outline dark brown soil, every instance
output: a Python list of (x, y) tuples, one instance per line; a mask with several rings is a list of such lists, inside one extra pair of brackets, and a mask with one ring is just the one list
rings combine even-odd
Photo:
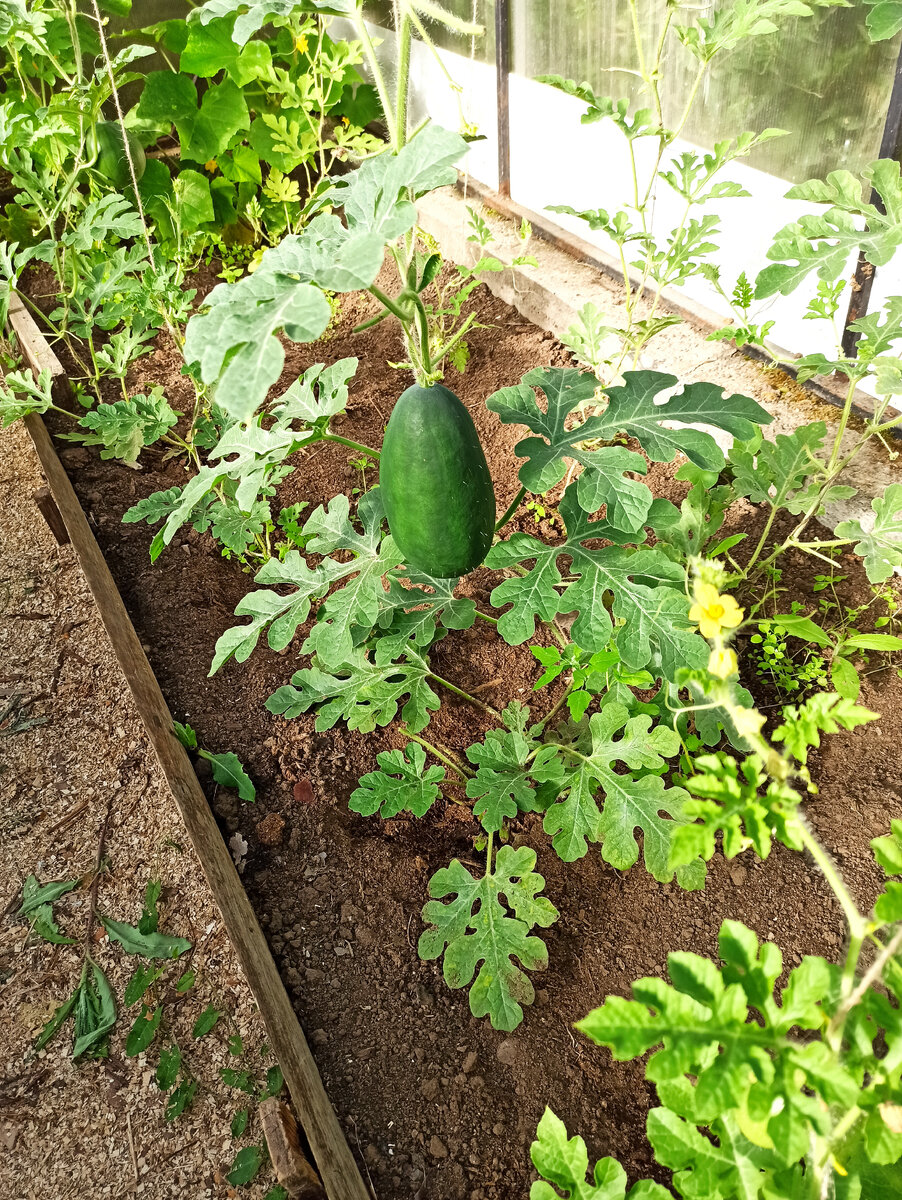
[[(632, 1177), (667, 1177), (654, 1165), (644, 1135), (645, 1115), (656, 1100), (641, 1063), (619, 1064), (572, 1030), (572, 1024), (611, 993), (625, 994), (634, 977), (664, 973), (668, 950), (691, 950), (715, 957), (718, 927), (734, 917), (783, 947), (787, 967), (809, 954), (839, 957), (845, 929), (838, 908), (811, 862), (778, 847), (764, 864), (748, 853), (731, 863), (715, 860), (705, 892), (688, 894), (657, 883), (638, 867), (624, 876), (603, 863), (595, 847), (577, 864), (560, 863), (534, 815), (515, 824), (514, 842), (532, 846), (561, 920), (544, 934), (551, 962), (521, 1026), (509, 1036), (470, 1016), (466, 992), (450, 992), (437, 964), (420, 962), (416, 949), (429, 876), (455, 856), (476, 866), (476, 824), (467, 808), (443, 802), (421, 821), (365, 819), (348, 811), (348, 797), (379, 751), (405, 742), (393, 727), (364, 737), (341, 729), (316, 734), (312, 715), (288, 722), (266, 713), (263, 702), (294, 671), (301, 635), (282, 656), (262, 647), (246, 665), (231, 663), (211, 679), (206, 676), (217, 637), (234, 624), (233, 609), (252, 584), (235, 563), (222, 560), (209, 536), (187, 531), (151, 566), (148, 527), (120, 524), (120, 517), (137, 499), (185, 480), (181, 465), (146, 451), (138, 474), (99, 459), (93, 451), (71, 447), (62, 453), (175, 716), (193, 724), (204, 747), (238, 752), (257, 784), (258, 803), (251, 809), (206, 783), (227, 837), (239, 830), (250, 845), (245, 881), (309, 1037), (331, 1098), (380, 1200), (509, 1200), (527, 1195), (532, 1176), (528, 1147), (546, 1103), (587, 1140), (591, 1156), (618, 1156)], [(902, 684), (889, 669), (868, 679), (862, 701), (886, 715), (879, 724), (832, 738), (811, 763), (820, 793), (806, 804), (811, 823), (838, 861), (860, 903), (870, 905), (879, 883), (867, 846), (900, 813), (899, 746)], [(523, 432), (502, 425), (484, 408), (485, 397), (535, 366), (569, 361), (562, 347), (482, 289), (474, 297), (483, 329), (473, 335), (469, 371), (449, 381), (473, 413), (492, 469), (501, 512), (517, 489), (512, 448)], [(384, 363), (402, 357), (398, 334), (387, 321), (354, 338), (349, 330), (373, 310), (370, 298), (344, 297), (341, 318), (331, 337), (316, 346), (289, 346), (282, 388), (311, 363), (355, 354), (361, 361), (343, 434), (378, 446), (394, 400), (407, 382)], [(479, 621), (474, 629), (449, 635), (434, 653), (439, 673), (497, 705), (530, 698), (538, 667), (527, 647), (510, 649)], [(299, 459), (275, 506), (306, 500), (312, 507), (361, 481), (341, 446), (321, 445)], [(452, 696), (445, 697), (430, 729), (435, 739), (462, 751), (487, 728), (483, 716)], [(163, 382), (174, 404), (190, 399), (175, 353), (164, 347), (138, 363), (131, 386)], [(807, 577), (798, 563), (786, 562), (783, 599), (807, 598)], [(484, 606), (500, 575), (480, 569), (464, 585)], [(753, 528), (759, 517), (747, 504), (731, 514), (737, 528)], [(656, 469), (654, 485), (677, 498), (686, 488)], [(847, 597), (870, 595), (851, 561)], [(534, 518), (521, 510), (519, 527), (536, 532)], [(554, 697), (541, 693), (535, 711), (543, 713)]]

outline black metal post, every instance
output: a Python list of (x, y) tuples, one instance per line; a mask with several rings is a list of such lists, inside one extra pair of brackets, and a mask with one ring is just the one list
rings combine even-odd
[(495, 0), (495, 45), (497, 92), (498, 172), (498, 190), (501, 196), (510, 197), (510, 135), (509, 112), (509, 76), (511, 68), (510, 0)]
[[(860, 335), (847, 327), (852, 323), (867, 313), (876, 270), (861, 251), (852, 282), (852, 291), (842, 341), (843, 352), (848, 357), (854, 357)], [(902, 47), (900, 47), (900, 55), (897, 61), (894, 81), (884, 126), (878, 157), (899, 160), (902, 153)], [(885, 212), (885, 208), (878, 194), (872, 190), (870, 201), (881, 212)]]

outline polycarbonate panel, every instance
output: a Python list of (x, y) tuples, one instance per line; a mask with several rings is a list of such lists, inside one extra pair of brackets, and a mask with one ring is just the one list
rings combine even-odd
[[(899, 50), (899, 38), (874, 45), (869, 42), (860, 3), (847, 8), (817, 9), (811, 17), (781, 18), (779, 33), (752, 38), (712, 65), (684, 134), (686, 140), (709, 148), (716, 141), (744, 131), (778, 127), (790, 134), (760, 147), (748, 160), (756, 168), (795, 182), (844, 168), (857, 173), (876, 156)], [(637, 57), (627, 0), (513, 0), (513, 59), (515, 72), (527, 78), (549, 73), (589, 82), (599, 95), (637, 97)], [(671, 33), (663, 70), (665, 120), (674, 125), (682, 113), (698, 64)], [(667, 5), (666, 0), (637, 0), (646, 58), (650, 60)], [(712, 13), (718, 4), (703, 5)]]

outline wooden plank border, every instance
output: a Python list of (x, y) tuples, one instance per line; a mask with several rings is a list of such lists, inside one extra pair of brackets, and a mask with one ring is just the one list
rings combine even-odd
[[(149, 738), (205, 874), (267, 1030), (268, 1038), (284, 1075), (300, 1125), (308, 1141), (329, 1200), (372, 1200), (372, 1192), (363, 1182), (265, 938), (186, 751), (174, 733), (173, 720), (107, 564), (41, 417), (31, 414), (25, 424)], [(64, 399), (72, 390), (64, 369), (29, 313), (16, 297), (8, 319), (31, 371), (50, 370), (55, 394)]]

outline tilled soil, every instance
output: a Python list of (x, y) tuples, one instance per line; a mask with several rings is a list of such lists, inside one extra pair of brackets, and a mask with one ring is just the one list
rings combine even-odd
[[(226, 837), (240, 831), (250, 845), (244, 880), (311, 1041), (328, 1091), (380, 1200), (506, 1200), (529, 1193), (529, 1142), (546, 1103), (588, 1142), (591, 1156), (618, 1156), (632, 1178), (668, 1176), (654, 1165), (644, 1134), (645, 1115), (656, 1100), (641, 1063), (619, 1064), (574, 1032), (571, 1025), (611, 993), (626, 994), (635, 977), (664, 974), (668, 950), (690, 950), (716, 957), (718, 927), (725, 918), (739, 919), (783, 948), (787, 968), (807, 954), (839, 957), (845, 931), (839, 909), (811, 862), (778, 846), (764, 864), (748, 853), (733, 861), (714, 860), (704, 893), (657, 883), (639, 867), (624, 875), (604, 864), (595, 846), (576, 864), (559, 862), (536, 816), (525, 816), (512, 827), (514, 843), (532, 846), (561, 920), (543, 934), (551, 959), (547, 973), (534, 977), (537, 999), (514, 1034), (503, 1034), (470, 1016), (466, 993), (447, 989), (437, 963), (421, 963), (416, 951), (428, 879), (455, 856), (475, 868), (482, 863), (473, 841), (480, 829), (466, 806), (440, 801), (423, 820), (363, 818), (349, 811), (347, 800), (380, 751), (407, 741), (395, 726), (365, 736), (339, 728), (317, 733), (312, 714), (288, 722), (267, 713), (263, 701), (295, 671), (306, 626), (282, 655), (261, 646), (246, 664), (230, 663), (211, 679), (207, 674), (216, 638), (235, 623), (233, 608), (252, 585), (249, 576), (220, 556), (209, 535), (184, 530), (154, 566), (147, 556), (152, 529), (120, 523), (121, 514), (141, 497), (185, 481), (184, 469), (151, 449), (135, 474), (80, 447), (61, 452), (174, 714), (193, 725), (205, 747), (239, 754), (258, 786), (252, 809), (206, 783)], [(861, 701), (885, 715), (880, 723), (831, 738), (810, 764), (820, 792), (806, 803), (810, 822), (838, 861), (860, 903), (870, 905), (880, 883), (867, 846), (900, 813), (899, 746), (902, 684), (890, 669), (869, 675)], [(468, 372), (447, 380), (475, 417), (503, 512), (518, 488), (513, 447), (524, 431), (501, 424), (484, 406), (484, 397), (539, 365), (570, 363), (565, 349), (480, 288), (473, 296), (482, 328), (473, 333)], [(385, 364), (403, 357), (397, 330), (387, 321), (355, 337), (349, 331), (375, 309), (365, 295), (343, 297), (341, 317), (329, 338), (314, 346), (289, 346), (280, 391), (311, 363), (355, 355), (361, 360), (341, 434), (376, 447), (405, 377)], [(472, 630), (450, 634), (433, 652), (436, 672), (501, 709), (512, 699), (531, 701), (539, 668), (528, 647), (509, 648), (481, 621)], [(322, 443), (297, 459), (297, 471), (280, 486), (274, 509), (304, 500), (314, 506), (363, 485), (346, 448)], [(490, 727), (485, 715), (445, 694), (428, 736), (461, 752)], [(175, 351), (163, 344), (133, 370), (132, 389), (161, 382), (175, 406), (190, 399)], [(785, 561), (781, 603), (810, 598), (807, 566)], [(485, 608), (501, 574), (483, 569), (466, 579), (463, 589)], [(678, 500), (687, 486), (673, 481), (673, 468), (655, 468), (648, 476), (657, 492)], [(559, 527), (520, 508), (514, 525), (551, 538)], [(849, 558), (844, 600), (870, 597), (862, 573)], [(742, 503), (729, 516), (734, 528), (754, 530), (760, 516)], [(753, 677), (745, 681), (766, 704), (778, 699)], [(533, 699), (540, 717), (555, 699), (553, 690)]]

